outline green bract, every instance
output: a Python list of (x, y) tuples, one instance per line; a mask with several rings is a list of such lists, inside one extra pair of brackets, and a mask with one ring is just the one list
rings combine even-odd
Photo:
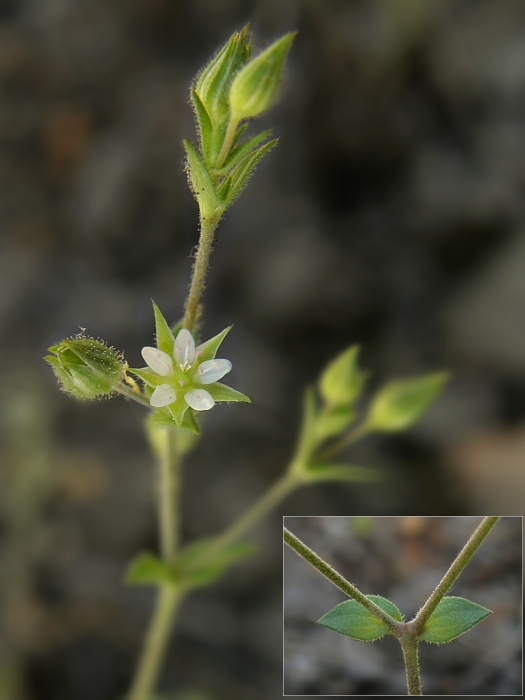
[(62, 390), (78, 399), (93, 399), (111, 395), (115, 388), (122, 380), (127, 366), (121, 354), (113, 348), (107, 346), (104, 342), (80, 334), (74, 338), (63, 340), (57, 345), (50, 347), (49, 351), (54, 355), (48, 355), (45, 359), (51, 366), (60, 383)]
[(329, 404), (339, 407), (350, 407), (358, 397), (363, 387), (367, 375), (359, 370), (358, 361), (359, 347), (355, 345), (347, 349), (328, 364), (321, 376), (319, 385), (321, 394), (325, 401)]
[(371, 430), (391, 432), (402, 431), (414, 424), (442, 390), (449, 376), (445, 371), (405, 380), (394, 381), (384, 386), (375, 397), (372, 403), (367, 421), (367, 427)]
[(445, 597), (439, 603), (427, 621), (423, 632), (419, 638), (425, 641), (439, 644), (451, 641), (467, 631), (493, 612), (462, 597)]
[[(386, 623), (372, 615), (368, 610), (355, 600), (348, 600), (338, 605), (320, 619), (318, 623), (334, 631), (360, 641), (375, 641), (390, 632)], [(385, 612), (396, 620), (401, 622), (404, 618), (396, 605), (387, 599), (376, 595), (366, 596)]]

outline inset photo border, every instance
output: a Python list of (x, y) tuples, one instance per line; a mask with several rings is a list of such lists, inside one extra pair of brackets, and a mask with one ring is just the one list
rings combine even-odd
[(306, 696), (405, 695), (410, 694), (467, 696), (522, 695), (523, 617), (523, 516), (347, 516), (285, 516), (283, 564), (283, 696)]

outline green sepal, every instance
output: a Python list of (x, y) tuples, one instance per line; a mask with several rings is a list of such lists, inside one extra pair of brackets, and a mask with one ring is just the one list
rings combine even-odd
[(225, 573), (229, 567), (239, 560), (252, 555), (257, 551), (257, 547), (251, 543), (242, 542), (230, 544), (214, 553), (216, 538), (206, 538), (193, 543), (183, 549), (177, 561), (177, 567), (180, 571), (183, 579), (193, 586), (199, 587), (210, 585)]
[(312, 464), (304, 471), (304, 475), (308, 481), (314, 482), (329, 481), (344, 481), (368, 483), (374, 483), (382, 479), (383, 475), (381, 470), (373, 468), (349, 465), (331, 464)]
[(394, 381), (384, 386), (378, 393), (373, 400), (366, 423), (368, 430), (391, 432), (402, 431), (414, 424), (442, 390), (450, 375), (445, 372), (438, 372), (410, 379)]
[(233, 389), (230, 387), (218, 382), (208, 385), (204, 385), (204, 387), (210, 394), (216, 402), (244, 402), (251, 403), (250, 398), (238, 391)]
[(156, 303), (152, 301), (154, 312), (156, 332), (156, 344), (158, 349), (166, 353), (171, 357), (173, 357), (174, 349), (174, 337), (167, 322)]
[(192, 88), (190, 95), (196, 119), (200, 145), (202, 154), (206, 162), (209, 162), (209, 155), (208, 151), (212, 132), (212, 124), (208, 113), (197, 92)]
[(354, 404), (361, 392), (367, 375), (360, 371), (358, 364), (359, 346), (355, 345), (346, 350), (329, 363), (321, 375), (319, 386), (322, 397), (329, 405), (350, 407)]
[(122, 380), (126, 364), (123, 358), (115, 349), (107, 346), (104, 342), (82, 335), (73, 338), (64, 340), (48, 349), (56, 355), (49, 355), (44, 358), (51, 366), (60, 384), (62, 390), (79, 399), (93, 399), (104, 396), (110, 396), (115, 388)]
[(346, 406), (325, 406), (320, 412), (315, 424), (315, 433), (318, 440), (322, 441), (340, 434), (354, 421), (356, 414), (352, 409)]
[(212, 338), (200, 345), (196, 349), (197, 357), (200, 364), (205, 361), (211, 360), (215, 359), (218, 350), (224, 339), (233, 326), (229, 326)]
[(270, 107), (274, 99), (279, 84), (281, 80), (283, 65), (296, 33), (288, 33), (276, 41), (242, 68), (235, 77), (231, 85), (229, 96), (229, 102), (232, 113), (232, 118), (238, 121), (248, 118), (255, 117), (259, 115)]
[(190, 187), (199, 205), (201, 216), (205, 218), (212, 216), (220, 216), (224, 210), (224, 208), (217, 196), (213, 182), (208, 170), (202, 158), (190, 141), (186, 140), (183, 141), (187, 157), (187, 171)]
[[(177, 428), (182, 429), (183, 427), (185, 415), (189, 408), (189, 407), (185, 400), (183, 395), (178, 395), (176, 401), (170, 404), (166, 408), (167, 410), (174, 420)], [(191, 432), (195, 432), (194, 431), (190, 429)]]
[(156, 556), (150, 553), (144, 553), (139, 555), (131, 562), (125, 575), (125, 582), (130, 585), (158, 585), (166, 583), (170, 583), (176, 585), (178, 581), (176, 573), (172, 567), (161, 560)]
[(260, 160), (277, 144), (277, 140), (272, 140), (245, 156), (231, 171), (223, 180), (219, 188), (218, 195), (224, 208), (230, 206), (233, 202), (242, 192)]
[(225, 175), (258, 145), (271, 136), (271, 130), (267, 130), (252, 137), (235, 148), (231, 150), (229, 155), (224, 164), (221, 168), (214, 171), (217, 175)]
[(438, 644), (449, 642), (466, 632), (493, 612), (465, 598), (452, 597), (444, 597), (426, 622), (424, 630), (419, 639), (425, 641)]
[(196, 416), (194, 410), (190, 407), (184, 414), (180, 429), (194, 434), (199, 435), (201, 431), (197, 421)]
[(147, 386), (151, 387), (155, 387), (160, 384), (165, 382), (165, 378), (159, 375), (152, 370), (148, 368), (129, 368), (128, 371), (132, 373), (144, 382)]
[(251, 43), (248, 39), (249, 24), (239, 32), (235, 32), (226, 43), (203, 69), (196, 78), (194, 88), (204, 105), (213, 125), (224, 120), (229, 112), (228, 94), (232, 80), (241, 67), (248, 61), (251, 55)]
[[(368, 610), (355, 600), (348, 600), (338, 605), (320, 619), (318, 623), (336, 632), (360, 641), (374, 641), (382, 637), (390, 631), (386, 623), (372, 615)], [(381, 596), (373, 595), (366, 596), (385, 612), (398, 621), (402, 622), (403, 616), (395, 604)]]

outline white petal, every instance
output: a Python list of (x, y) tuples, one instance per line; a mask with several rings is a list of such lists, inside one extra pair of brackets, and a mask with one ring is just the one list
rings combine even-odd
[(216, 359), (203, 362), (199, 367), (196, 376), (199, 382), (203, 384), (210, 384), (218, 381), (233, 369), (230, 360), (220, 359)]
[(193, 389), (185, 394), (185, 399), (189, 406), (195, 410), (199, 411), (210, 410), (215, 404), (213, 397), (206, 390), (200, 389)]
[(171, 372), (173, 368), (173, 360), (168, 354), (154, 347), (144, 347), (141, 352), (143, 358), (148, 366), (159, 375), (165, 376)]
[(173, 387), (167, 384), (160, 384), (154, 391), (150, 399), (150, 404), (154, 407), (163, 407), (175, 402), (177, 397), (176, 392)]
[(180, 365), (192, 364), (195, 358), (195, 342), (191, 333), (186, 329), (182, 329), (178, 334), (174, 346), (174, 354), (175, 358)]

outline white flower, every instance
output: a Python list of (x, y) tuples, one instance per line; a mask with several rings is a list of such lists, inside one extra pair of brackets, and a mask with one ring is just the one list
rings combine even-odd
[(198, 411), (204, 411), (213, 408), (215, 401), (210, 392), (199, 386), (213, 384), (223, 378), (232, 368), (231, 362), (224, 359), (213, 359), (199, 362), (199, 356), (204, 344), (196, 348), (192, 334), (186, 329), (182, 329), (175, 339), (172, 358), (168, 353), (153, 347), (143, 347), (142, 356), (149, 368), (162, 377), (166, 377), (166, 382), (158, 384), (151, 395), (150, 402), (153, 407), (160, 408), (171, 405), (182, 395), (187, 405)]

